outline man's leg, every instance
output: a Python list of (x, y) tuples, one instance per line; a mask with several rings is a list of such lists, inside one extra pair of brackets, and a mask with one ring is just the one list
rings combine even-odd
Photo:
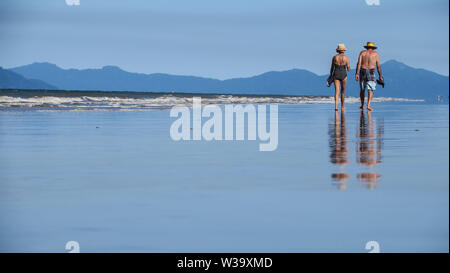
[(360, 96), (361, 104), (360, 109), (363, 109), (364, 105), (365, 93), (364, 95), (365, 91), (365, 89), (362, 84), (360, 87)]
[(372, 100), (373, 94), (373, 90), (369, 89), (368, 90), (368, 102), (367, 109), (370, 111), (374, 110), (370, 107), (370, 105)]

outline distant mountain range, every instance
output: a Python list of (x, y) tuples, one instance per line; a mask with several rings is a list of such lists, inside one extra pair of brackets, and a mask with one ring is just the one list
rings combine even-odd
[[(303, 69), (297, 69), (275, 72), (269, 72), (246, 78), (236, 78), (224, 80), (191, 76), (183, 76), (157, 73), (151, 74), (131, 73), (114, 66), (106, 66), (100, 69), (63, 69), (54, 64), (48, 63), (34, 63), (32, 64), (18, 67), (7, 70), (0, 68), (0, 88), (44, 89), (83, 90), (118, 91), (172, 92), (207, 93), (248, 94), (301, 95), (330, 95), (334, 93), (333, 87), (327, 88), (325, 84), (328, 75), (319, 75)], [(417, 98), (434, 100), (439, 96), (444, 97), (448, 102), (449, 90), (449, 78), (427, 70), (414, 68), (394, 60), (390, 60), (382, 64), (383, 75), (386, 83), (385, 89), (378, 85), (376, 96), (390, 97)], [(350, 71), (348, 80), (347, 95), (354, 96), (359, 96), (358, 82), (354, 80), (354, 71)]]
[(32, 79), (28, 79), (21, 75), (16, 73), (9, 70), (6, 70), (0, 67), (0, 89), (10, 89), (14, 88), (19, 89), (57, 89), (57, 87), (46, 83), (40, 80)]

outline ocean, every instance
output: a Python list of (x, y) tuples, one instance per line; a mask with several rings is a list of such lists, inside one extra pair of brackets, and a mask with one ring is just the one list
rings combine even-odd
[(170, 136), (170, 127), (174, 119), (169, 116), (170, 107), (180, 104), (191, 105), (194, 94), (167, 94), (120, 92), (30, 91), (0, 90), (0, 252), (67, 252), (65, 246), (68, 241), (77, 241), (81, 252), (367, 252), (366, 243), (376, 240), (381, 252), (449, 252), (449, 105), (395, 98), (375, 98), (372, 112), (360, 111), (357, 97), (347, 98), (347, 111), (335, 113), (333, 97), (201, 95), (203, 104), (278, 104), (278, 148), (270, 152), (258, 151), (259, 141), (245, 139), (240, 141), (174, 141)]

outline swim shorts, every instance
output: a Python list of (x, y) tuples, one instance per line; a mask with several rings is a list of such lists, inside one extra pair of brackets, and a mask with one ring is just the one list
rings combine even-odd
[(360, 88), (365, 91), (367, 89), (374, 91), (376, 88), (376, 84), (375, 69), (361, 69), (360, 72)]
[(364, 90), (365, 92), (366, 89), (374, 91), (375, 89), (376, 91), (376, 83), (377, 82), (373, 81), (360, 80), (360, 86), (361, 90)]

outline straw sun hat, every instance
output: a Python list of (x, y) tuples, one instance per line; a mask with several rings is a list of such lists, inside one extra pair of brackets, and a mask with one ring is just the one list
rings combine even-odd
[(367, 42), (367, 44), (363, 47), (367, 49), (371, 48), (376, 49), (377, 48), (374, 43), (375, 42)]
[(345, 44), (338, 44), (337, 48), (336, 49), (337, 52), (344, 51), (346, 51), (347, 50)]

